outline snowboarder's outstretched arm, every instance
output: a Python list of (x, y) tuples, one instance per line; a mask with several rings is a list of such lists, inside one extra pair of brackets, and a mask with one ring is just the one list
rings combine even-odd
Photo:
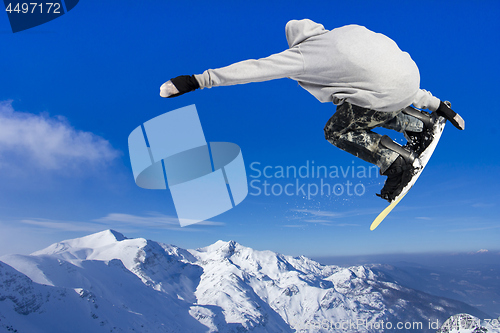
[(299, 75), (304, 71), (304, 63), (303, 58), (298, 48), (292, 48), (265, 58), (245, 60), (219, 69), (209, 69), (198, 75), (189, 76), (185, 75), (174, 78), (163, 84), (160, 88), (160, 97), (174, 97), (201, 88), (209, 88), (217, 86), (227, 86), (255, 82), (259, 82)]

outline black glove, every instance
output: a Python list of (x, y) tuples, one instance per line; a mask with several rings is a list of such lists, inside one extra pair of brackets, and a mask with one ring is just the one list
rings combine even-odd
[(183, 94), (200, 88), (199, 84), (194, 75), (188, 76), (190, 75), (182, 75), (177, 77), (173, 78), (165, 83), (160, 87), (160, 96), (168, 98), (179, 96)]
[(454, 126), (460, 130), (463, 130), (465, 127), (465, 123), (462, 117), (451, 109), (451, 103), (447, 101), (443, 102), (442, 100), (439, 107), (436, 111), (439, 115), (445, 118), (451, 122)]

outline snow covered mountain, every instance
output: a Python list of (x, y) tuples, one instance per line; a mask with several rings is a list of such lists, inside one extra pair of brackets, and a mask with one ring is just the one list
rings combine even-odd
[(500, 332), (500, 324), (497, 319), (494, 320), (482, 321), (478, 318), (467, 314), (458, 314), (451, 317), (445, 321), (440, 329), (435, 333), (479, 333), (496, 332)]
[(140, 238), (129, 239), (112, 229), (87, 236), (57, 243), (30, 255), (8, 255), (0, 258), (0, 331), (35, 332), (243, 332), (382, 332), (399, 324), (407, 325), (405, 332), (435, 332), (437, 327), (430, 325), (438, 320), (440, 324), (453, 315), (464, 312), (484, 319), (485, 314), (463, 303), (413, 290), (393, 282), (381, 272), (374, 271), (367, 266), (340, 267), (331, 265), (322, 265), (305, 257), (290, 257), (267, 251), (257, 251), (234, 242), (221, 241), (202, 249), (188, 250)]

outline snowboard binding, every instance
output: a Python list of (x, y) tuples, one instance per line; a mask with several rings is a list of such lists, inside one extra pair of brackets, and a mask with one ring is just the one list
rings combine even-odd
[(429, 145), (432, 141), (433, 137), (433, 129), (438, 117), (436, 113), (430, 114), (424, 111), (420, 111), (412, 107), (408, 107), (403, 110), (403, 113), (418, 119), (423, 123), (423, 130), (420, 132), (404, 131), (405, 138), (407, 139), (407, 144), (403, 147), (412, 152), (419, 156)]

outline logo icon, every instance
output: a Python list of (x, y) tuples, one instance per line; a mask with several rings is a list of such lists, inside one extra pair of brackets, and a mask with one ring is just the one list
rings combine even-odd
[(79, 0), (61, 0), (35, 1), (30, 0), (18, 1), (4, 0), (5, 7), (13, 33), (32, 28), (45, 23), (65, 14), (72, 9), (78, 4)]
[(234, 207), (243, 201), (248, 193), (247, 178), (242, 154), (238, 145), (227, 142), (211, 142), (207, 144), (195, 105), (190, 105), (158, 116), (146, 122), (132, 131), (128, 139), (129, 151), (134, 178), (138, 186), (147, 189), (170, 189), (177, 214), (181, 226), (185, 226), (203, 221), (218, 215)]

